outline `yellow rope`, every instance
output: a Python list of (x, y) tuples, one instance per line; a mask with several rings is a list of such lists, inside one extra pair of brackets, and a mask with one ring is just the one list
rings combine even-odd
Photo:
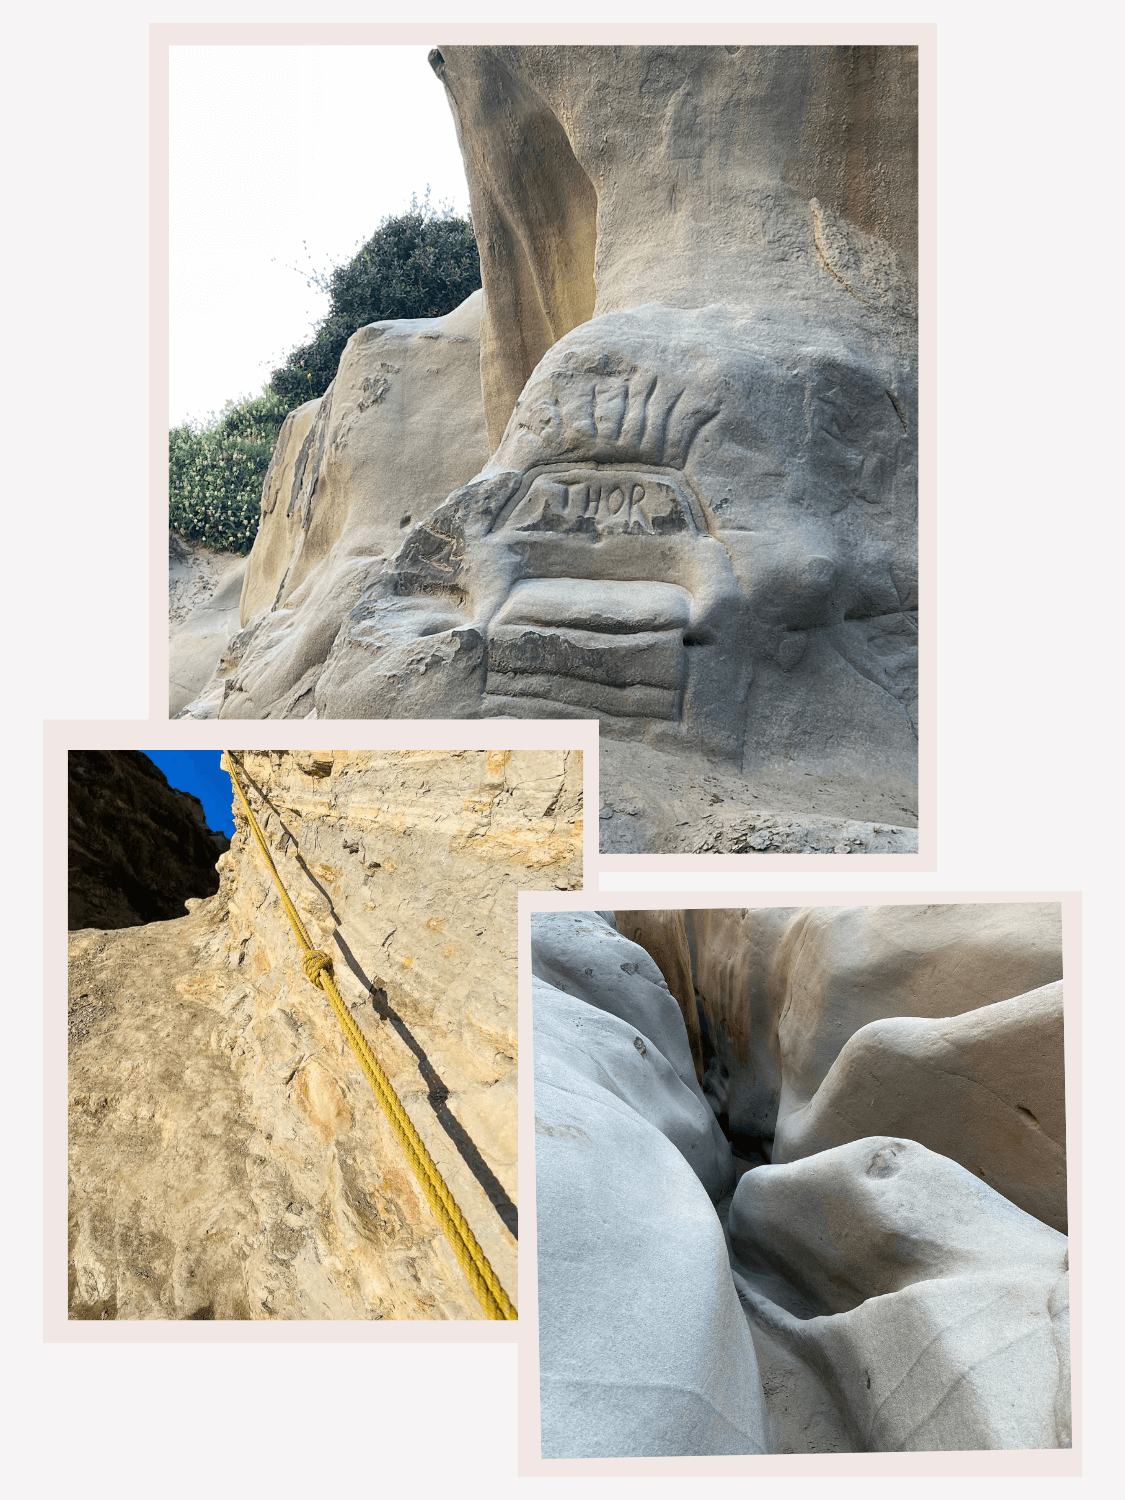
[(302, 967), (306, 977), (326, 995), (435, 1214), (488, 1318), (496, 1320), (515, 1320), (518, 1315), (403, 1106), (389, 1078), (347, 1008), (335, 984), (329, 955), (315, 948), (281, 880), (264, 837), (240, 783), (230, 751), (226, 751), (227, 768), (246, 813), (249, 826), (270, 871), (289, 920), (303, 950)]

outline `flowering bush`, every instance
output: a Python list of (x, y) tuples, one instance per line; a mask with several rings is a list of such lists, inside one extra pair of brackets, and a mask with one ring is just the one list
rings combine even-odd
[(244, 554), (251, 548), (258, 527), (263, 480), (290, 403), (269, 390), (261, 396), (228, 403), (220, 415), (207, 424), (188, 424), (169, 431), (169, 518), (172, 529), (184, 537), (216, 549)]

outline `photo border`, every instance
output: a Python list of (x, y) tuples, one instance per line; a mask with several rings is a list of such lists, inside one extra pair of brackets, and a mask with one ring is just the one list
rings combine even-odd
[(721, 909), (736, 906), (729, 892), (613, 892), (614, 906), (594, 908), (583, 892), (518, 894), (519, 1025), (524, 1081), (519, 1100), (519, 1154), (521, 1319), (518, 1422), (519, 1476), (526, 1477), (786, 1476), (841, 1477), (1021, 1476), (1037, 1478), (1075, 1476), (1082, 1473), (1082, 1289), (1081, 896), (1079, 892), (945, 891), (740, 891), (738, 907), (780, 907), (962, 904), (1057, 903), (1061, 906), (1064, 980), (1064, 1071), (1066, 1107), (1073, 1447), (1068, 1449), (938, 1451), (900, 1453), (784, 1454), (653, 1458), (542, 1459), (540, 1455), (537, 1247), (534, 1151), (534, 1049), (530, 924), (533, 912), (604, 910)]
[[(286, 750), (342, 749), (399, 750), (580, 750), (583, 754), (583, 808), (597, 804), (597, 721), (516, 721), (486, 719), (469, 721), (134, 721), (46, 721), (44, 725), (43, 1130), (43, 1340), (76, 1344), (164, 1343), (411, 1342), (518, 1343), (518, 1323), (483, 1320), (200, 1320), (153, 1319), (89, 1321), (67, 1317), (68, 1246), (67, 927), (68, 820), (67, 753), (78, 749), (271, 750), (283, 739)], [(596, 863), (596, 821), (583, 816), (583, 882), (588, 888)]]
[(169, 47), (178, 46), (368, 46), (421, 45), (439, 38), (452, 45), (646, 45), (834, 45), (917, 46), (919, 50), (918, 193), (919, 217), (919, 634), (918, 853), (796, 854), (746, 852), (742, 854), (608, 854), (601, 857), (603, 869), (629, 873), (650, 868), (652, 859), (667, 871), (836, 871), (889, 873), (937, 870), (936, 685), (937, 596), (936, 583), (936, 127), (937, 27), (935, 23), (757, 22), (646, 23), (615, 21), (600, 23), (423, 22), (401, 23), (160, 22), (149, 26), (150, 92), (150, 655), (149, 690), (150, 718), (163, 719), (168, 713), (169, 637), (168, 481), (167, 458), (170, 341), (169, 136)]

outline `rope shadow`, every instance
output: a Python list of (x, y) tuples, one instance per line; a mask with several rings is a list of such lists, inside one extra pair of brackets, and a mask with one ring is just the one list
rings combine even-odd
[(467, 1166), (483, 1190), (507, 1229), (518, 1241), (518, 1210), (502, 1185), (488, 1166), (466, 1129), (453, 1113), (448, 1104), (449, 1092), (406, 1023), (391, 1005), (385, 989), (371, 984), (369, 991), (374, 1011), (378, 1018), (388, 1022), (418, 1061), (419, 1071), (427, 1088), (429, 1101), (436, 1117)]
[(359, 964), (338, 927), (334, 939), (348, 967), (363, 986), (371, 1000), (375, 1017), (388, 1023), (416, 1058), (421, 1076), (426, 1086), (428, 1100), (435, 1116), (464, 1162), (483, 1190), (507, 1229), (518, 1241), (518, 1209), (484, 1159), (468, 1132), (449, 1107), (449, 1092), (420, 1043), (404, 1020), (391, 1006), (386, 990), (368, 978)]
[[(484, 1159), (474, 1141), (448, 1105), (449, 1093), (421, 1044), (391, 1005), (386, 991), (367, 976), (337, 926), (333, 935), (335, 943), (347, 966), (370, 998), (376, 1017), (388, 1023), (415, 1057), (435, 1116), (461, 1158), (484, 1192), (506, 1228), (518, 1242), (518, 1209)], [(276, 815), (297, 862), (306, 877), (325, 899), (337, 925), (340, 920), (329, 894), (305, 862), (297, 838), (286, 827), (281, 813), (240, 766), (247, 780), (266, 806)]]

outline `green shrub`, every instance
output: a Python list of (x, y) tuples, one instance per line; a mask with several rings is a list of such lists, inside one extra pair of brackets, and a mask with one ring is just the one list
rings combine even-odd
[(214, 424), (181, 426), (169, 432), (169, 516), (171, 528), (184, 537), (216, 549), (244, 554), (250, 550), (258, 526), (263, 480), (290, 403), (269, 390), (263, 395), (228, 404)]
[(479, 255), (470, 222), (455, 216), (449, 208), (431, 210), (428, 194), (420, 204), (415, 197), (407, 214), (386, 219), (350, 261), (325, 275), (314, 275), (309, 282), (330, 295), (330, 310), (318, 325), (314, 340), (288, 354), (284, 366), (272, 372), (270, 387), (295, 405), (324, 393), (336, 372), (341, 354), (350, 336), (366, 324), (391, 319), (439, 317), (453, 310), (481, 285)]

